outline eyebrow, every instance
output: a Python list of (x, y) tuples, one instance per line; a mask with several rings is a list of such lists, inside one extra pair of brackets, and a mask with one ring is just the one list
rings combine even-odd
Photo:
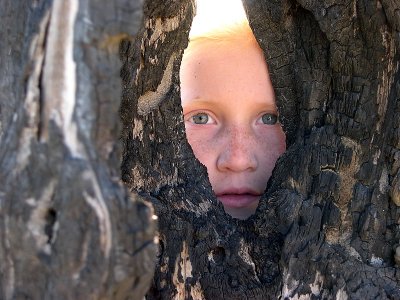
[[(201, 104), (212, 106), (219, 106), (219, 101), (217, 100), (212, 100), (199, 97), (194, 97), (196, 98), (192, 98), (189, 100), (185, 101), (188, 106), (193, 103), (195, 105), (203, 105)], [(258, 101), (255, 103), (253, 103), (252, 107), (256, 110), (270, 110), (276, 112), (278, 112), (278, 107), (274, 104), (267, 103), (263, 101)]]
[(183, 101), (182, 102), (182, 106), (191, 106), (196, 105), (194, 106), (203, 105), (212, 106), (216, 106), (218, 105), (218, 101), (216, 101), (205, 99), (200, 97), (196, 97), (194, 98), (190, 98), (189, 100)]
[(193, 98), (192, 98), (188, 101), (190, 102), (195, 101), (197, 103), (214, 103), (217, 101), (214, 101), (206, 99), (199, 97), (195, 97)]

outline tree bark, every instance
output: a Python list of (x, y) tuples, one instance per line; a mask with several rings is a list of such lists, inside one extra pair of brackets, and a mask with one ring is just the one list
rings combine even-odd
[[(69, 0), (0, 1), (1, 12), (0, 67), (0, 295), (1, 299), (141, 299), (146, 292), (149, 299), (400, 299), (400, 207), (400, 55), (400, 4), (394, 0), (370, 1), (331, 0), (315, 1), (291, 0), (275, 1), (245, 0), (244, 4), (254, 33), (265, 53), (277, 99), (282, 124), (287, 135), (288, 149), (278, 162), (256, 214), (248, 220), (240, 221), (227, 216), (211, 191), (205, 168), (195, 158), (185, 138), (179, 95), (179, 67), (195, 8), (194, 0), (109, 1)], [(118, 142), (120, 131), (118, 112), (121, 94), (120, 74), (123, 82), (121, 107), (123, 150)], [(131, 193), (120, 183), (119, 164), (122, 149), (122, 177)], [(158, 245), (155, 236), (155, 219), (150, 202), (158, 216)]]
[(400, 4), (396, 1), (352, 1), (348, 0), (314, 1), (293, 0), (277, 1), (245, 0), (244, 4), (254, 33), (265, 53), (277, 99), (282, 124), (287, 135), (288, 149), (278, 162), (255, 216), (245, 221), (240, 221), (227, 216), (213, 194), (204, 167), (195, 159), (185, 138), (179, 96), (179, 66), (194, 11), (194, 1), (149, 1), (144, 3), (144, 22), (134, 42), (125, 42), (122, 48), (124, 64), (122, 74), (124, 83), (121, 113), (123, 123), (124, 157), (122, 167), (123, 180), (132, 188), (151, 200), (159, 218), (159, 253), (155, 276), (147, 299), (399, 299), (400, 226), (400, 75), (399, 71), (400, 27)]
[(120, 128), (118, 112), (121, 94), (119, 53), (118, 49), (121, 38), (128, 38), (137, 32), (142, 16), (141, 1), (40, 0), (36, 1), (0, 0), (0, 16), (2, 21), (0, 45), (0, 221), (0, 299), (141, 299), (146, 292), (153, 274), (156, 253), (155, 226), (152, 207), (145, 203), (142, 198), (128, 191), (120, 181), (119, 168), (121, 151), (118, 141)]
[[(399, 174), (400, 136), (398, 115), (400, 106), (399, 48), (400, 44), (398, 11), (400, 4), (393, 1), (346, 1), (339, 3), (323, 1), (312, 3), (306, 1), (284, 2), (271, 8), (249, 0), (248, 11), (255, 32), (263, 36), (266, 56), (272, 70), (273, 84), (277, 88), (279, 108), (284, 115), (291, 102), (297, 104), (298, 127), (293, 129), (293, 143), (278, 167), (276, 180), (270, 189), (295, 195), (294, 199), (283, 200), (278, 209), (282, 221), (288, 216), (295, 216), (285, 222), (289, 227), (282, 250), (283, 284), (282, 297), (316, 296), (321, 298), (380, 299), (400, 299), (398, 264), (399, 244)], [(269, 30), (260, 31), (260, 11), (264, 11), (263, 18), (269, 21)], [(283, 170), (289, 160), (294, 169)]]

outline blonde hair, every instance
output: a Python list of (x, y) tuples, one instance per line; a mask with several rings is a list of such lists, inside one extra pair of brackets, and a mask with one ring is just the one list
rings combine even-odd
[(199, 48), (204, 45), (207, 46), (213, 45), (214, 47), (218, 47), (230, 45), (241, 45), (245, 46), (250, 45), (260, 47), (251, 29), (247, 19), (245, 18), (240, 20), (233, 22), (225, 24), (222, 26), (216, 27), (206, 31), (189, 35), (189, 42), (188, 46), (185, 51), (185, 56), (189, 55), (195, 50)]

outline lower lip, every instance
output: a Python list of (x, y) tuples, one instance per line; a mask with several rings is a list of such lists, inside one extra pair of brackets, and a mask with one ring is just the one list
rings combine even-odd
[(224, 195), (218, 196), (217, 199), (225, 206), (238, 208), (245, 207), (249, 206), (259, 201), (260, 197), (259, 195), (243, 194), (226, 194)]

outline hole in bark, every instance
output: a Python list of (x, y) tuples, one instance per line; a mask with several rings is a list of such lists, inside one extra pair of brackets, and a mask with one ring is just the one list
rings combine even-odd
[(212, 260), (215, 264), (219, 265), (223, 263), (225, 259), (226, 255), (225, 253), (225, 249), (222, 247), (216, 247), (210, 251), (209, 256), (210, 260)]
[[(286, 138), (281, 125), (278, 120), (278, 109), (276, 104), (275, 95), (264, 55), (250, 27), (241, 2), (229, 1), (226, 5), (237, 6), (234, 16), (221, 17), (226, 20), (211, 24), (206, 2), (199, 2), (199, 9), (192, 26), (189, 43), (184, 53), (180, 70), (181, 90), (181, 100), (187, 139), (197, 159), (206, 167), (212, 188), (217, 198), (223, 205), (225, 212), (237, 219), (246, 219), (255, 213), (261, 196), (266, 189), (277, 160), (286, 151)], [(212, 14), (220, 12), (212, 1), (210, 8)]]
[(45, 233), (48, 237), (48, 239), (47, 243), (51, 243), (54, 233), (54, 225), (56, 222), (57, 216), (57, 212), (52, 208), (50, 208), (47, 212), (45, 219), (46, 220), (46, 224), (44, 229)]

